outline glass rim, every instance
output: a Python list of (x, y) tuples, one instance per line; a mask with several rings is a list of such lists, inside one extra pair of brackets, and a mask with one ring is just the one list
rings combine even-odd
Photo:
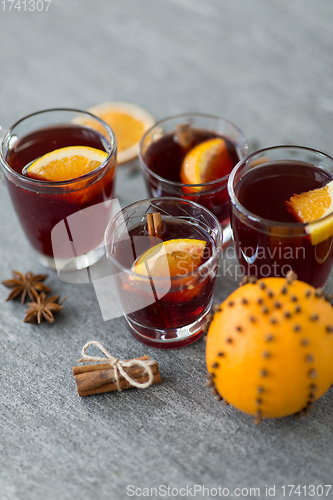
[[(240, 128), (228, 119), (215, 115), (200, 113), (194, 113), (191, 112), (187, 113), (183, 113), (175, 115), (171, 115), (158, 121), (145, 132), (140, 141), (138, 151), (138, 157), (141, 165), (147, 172), (158, 180), (170, 185), (180, 187), (198, 188), (214, 186), (220, 181), (225, 181), (230, 175), (230, 173), (223, 177), (205, 183), (193, 184), (185, 184), (181, 182), (169, 180), (159, 175), (150, 169), (146, 164), (143, 158), (142, 153), (143, 142), (153, 129), (167, 122), (177, 119), (194, 117), (210, 119), (223, 122), (233, 127), (241, 136), (245, 143), (246, 152), (249, 150), (249, 144), (244, 134)], [(199, 191), (188, 194), (197, 196), (203, 194), (207, 194), (206, 189), (201, 192)]]
[(233, 183), (236, 175), (245, 164), (251, 159), (260, 154), (263, 154), (275, 150), (289, 149), (297, 151), (308, 151), (331, 161), (332, 163), (332, 175), (333, 173), (333, 158), (329, 155), (318, 150), (304, 146), (290, 145), (284, 145), (273, 146), (261, 149), (251, 153), (247, 156), (238, 162), (230, 174), (228, 181), (227, 188), (229, 197), (232, 204), (240, 212), (252, 221), (252, 222), (276, 228), (278, 227), (285, 228), (298, 229), (302, 228), (304, 229), (310, 226), (312, 227), (327, 220), (333, 216), (333, 212), (321, 218), (305, 223), (294, 221), (296, 222), (281, 222), (275, 221), (258, 216), (244, 207), (239, 201), (235, 193)]
[(153, 202), (159, 201), (160, 202), (164, 201), (175, 202), (192, 205), (207, 213), (215, 222), (218, 233), (218, 242), (212, 246), (212, 254), (207, 261), (206, 261), (193, 271), (185, 275), (174, 277), (154, 277), (154, 281), (157, 280), (161, 282), (166, 281), (176, 282), (178, 280), (187, 278), (192, 276), (195, 277), (201, 274), (198, 270), (209, 268), (218, 256), (222, 248), (223, 232), (218, 219), (213, 213), (201, 205), (190, 200), (174, 197), (160, 197), (156, 198), (149, 198), (135, 202), (123, 208), (112, 217), (106, 228), (104, 236), (104, 245), (107, 258), (113, 262), (121, 272), (124, 272), (128, 275), (134, 276), (143, 281), (149, 281), (153, 278), (136, 273), (119, 262), (118, 259), (114, 258), (109, 251), (108, 246), (111, 240), (107, 241), (112, 225), (116, 223), (124, 213), (125, 210), (132, 210), (137, 207)]
[[(108, 164), (111, 158), (116, 155), (117, 149), (117, 142), (115, 134), (109, 125), (102, 119), (87, 111), (81, 110), (74, 108), (50, 108), (31, 113), (18, 120), (9, 128), (5, 131), (0, 140), (0, 163), (7, 172), (27, 185), (34, 186), (49, 187), (56, 188), (73, 185), (79, 181), (87, 180), (99, 174)], [(14, 129), (23, 122), (35, 116), (55, 112), (59, 112), (76, 113), (82, 115), (87, 115), (102, 125), (107, 132), (110, 149), (105, 160), (97, 167), (92, 171), (78, 177), (64, 181), (49, 181), (30, 178), (19, 173), (10, 167), (5, 158), (3, 152), (3, 146), (5, 141), (11, 136)]]

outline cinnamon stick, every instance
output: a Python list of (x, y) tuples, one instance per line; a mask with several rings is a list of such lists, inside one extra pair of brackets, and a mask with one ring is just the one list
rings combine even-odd
[[(78, 393), (81, 398), (87, 396), (100, 394), (108, 392), (113, 392), (118, 390), (117, 383), (111, 383), (104, 386), (86, 391), (82, 391), (78, 389)], [(126, 380), (120, 380), (120, 390), (128, 389), (134, 387)], [(155, 374), (152, 384), (161, 383), (161, 379), (160, 374)], [(139, 377), (135, 380), (140, 383), (146, 382), (148, 377), (144, 376), (145, 377)]]
[[(118, 388), (115, 377), (114, 369), (107, 363), (103, 363), (104, 364), (79, 366), (73, 367), (73, 372), (77, 386), (79, 396), (85, 396), (102, 393), (116, 391)], [(143, 367), (138, 365), (133, 365), (129, 367), (123, 367), (126, 373), (138, 383), (142, 383), (148, 381), (148, 376)], [(153, 374), (153, 384), (162, 382), (161, 381), (158, 364), (157, 362), (151, 360), (149, 364)], [(119, 373), (119, 385), (120, 389), (125, 389), (134, 387)], [(150, 360), (149, 355), (135, 359), (146, 360)]]
[(160, 237), (161, 234), (163, 229), (163, 225), (161, 215), (159, 212), (155, 212), (157, 213), (153, 213), (153, 220), (155, 232), (155, 236)]
[(147, 227), (148, 235), (150, 236), (154, 236), (155, 234), (154, 223), (153, 219), (153, 215), (151, 213), (147, 213)]
[(148, 213), (147, 216), (147, 227), (148, 235), (152, 237), (156, 237), (160, 238), (163, 228), (163, 224), (162, 220), (161, 215), (158, 211), (154, 213)]
[[(107, 370), (111, 369), (109, 363), (102, 363), (98, 364), (80, 365), (72, 368), (74, 376), (83, 373), (95, 371), (100, 370)], [(150, 356), (145, 355), (146, 356), (139, 357), (134, 359), (136, 359), (145, 361), (150, 359)], [(132, 361), (130, 360), (126, 360), (126, 362), (128, 361)]]
[(186, 123), (184, 124), (180, 124), (176, 126), (175, 137), (176, 140), (181, 147), (185, 149), (188, 149), (191, 145), (193, 141), (193, 133), (190, 124)]

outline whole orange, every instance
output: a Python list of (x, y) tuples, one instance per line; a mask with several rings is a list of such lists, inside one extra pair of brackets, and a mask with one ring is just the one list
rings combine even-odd
[(240, 410), (256, 417), (258, 423), (262, 417), (272, 418), (281, 417), (306, 411), (311, 407), (313, 402), (324, 394), (333, 382), (333, 307), (323, 296), (321, 292), (300, 281), (281, 278), (267, 278), (242, 286), (234, 292), (222, 303), (219, 311), (214, 316), (207, 333), (206, 359), (208, 374), (213, 391)]

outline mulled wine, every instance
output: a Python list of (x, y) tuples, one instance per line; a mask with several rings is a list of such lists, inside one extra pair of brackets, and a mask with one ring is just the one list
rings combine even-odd
[[(10, 130), (11, 136), (3, 148), (7, 186), (17, 215), (29, 241), (38, 254), (51, 262), (53, 258), (64, 259), (70, 258), (74, 247), (76, 256), (81, 256), (91, 251), (103, 242), (104, 231), (110, 216), (110, 208), (106, 202), (112, 198), (114, 190), (115, 165), (115, 154), (109, 155), (107, 165), (84, 177), (82, 181), (46, 182), (29, 178), (26, 174), (26, 166), (38, 158), (52, 151), (69, 146), (86, 146), (107, 152), (107, 140), (99, 132), (71, 120), (66, 122), (51, 124), (39, 128), (31, 127), (32, 131), (14, 134), (15, 126)], [(52, 230), (62, 220), (66, 226), (65, 234), (57, 236), (56, 255), (51, 236)], [(75, 227), (69, 224), (71, 215), (73, 221), (74, 214), (78, 214), (75, 218)], [(86, 210), (90, 207), (99, 207), (94, 209)]]
[[(186, 217), (186, 211), (192, 208), (193, 203), (171, 198), (158, 198), (159, 208), (164, 207), (161, 211), (163, 228), (158, 238), (153, 241), (147, 230), (146, 216), (140, 217), (120, 234), (121, 216), (111, 222), (106, 233), (106, 249), (114, 269), (118, 271), (115, 276), (119, 294), (127, 322), (133, 335), (142, 342), (148, 345), (164, 348), (180, 347), (189, 344), (202, 335), (201, 329), (205, 322), (211, 306), (214, 284), (217, 270), (219, 249), (221, 244), (221, 231), (215, 218), (207, 212), (207, 217), (215, 227), (214, 233), (202, 221), (196, 221), (192, 217)], [(175, 203), (177, 215), (171, 217), (165, 214), (171, 210), (166, 206)], [(134, 216), (135, 209), (133, 205), (124, 210)], [(148, 205), (146, 201), (137, 203), (142, 214), (141, 207)], [(151, 270), (142, 273), (143, 264)], [(201, 247), (199, 261), (197, 253)], [(199, 216), (198, 207), (195, 214)]]
[[(322, 187), (333, 179), (332, 172), (319, 167), (312, 163), (295, 159), (283, 159), (283, 161), (270, 161), (251, 168), (243, 174), (239, 174), (238, 179), (234, 186), (234, 196), (231, 196), (231, 223), (237, 256), (245, 274), (261, 277), (274, 276), (285, 276), (290, 269), (296, 272), (299, 279), (317, 287), (322, 287), (325, 283), (333, 263), (332, 236), (317, 244), (313, 244), (309, 225), (299, 223), (293, 214), (288, 210), (286, 202), (294, 195)], [(237, 198), (237, 204), (232, 203)], [(246, 214), (242, 213), (245, 208)]]
[[(188, 145), (184, 147), (177, 141), (174, 134), (168, 134), (164, 136), (150, 146), (144, 159), (148, 168), (157, 175), (167, 180), (174, 182), (181, 183), (180, 174), (181, 165), (188, 151), (204, 141), (217, 137), (216, 133), (204, 130), (192, 129), (192, 139)], [(227, 202), (228, 196), (225, 182), (224, 189), (215, 190), (211, 185), (207, 186), (203, 186), (201, 190), (195, 194), (190, 194), (183, 190), (183, 197), (201, 204), (213, 212), (224, 226), (229, 220), (229, 214)], [(225, 169), (225, 177), (229, 174), (234, 166), (238, 163), (239, 159), (235, 145), (225, 137), (223, 137), (226, 143), (230, 160)], [(162, 183), (157, 181), (156, 186), (150, 177), (150, 183), (148, 187), (150, 194), (153, 195), (157, 192), (159, 196), (170, 196), (169, 189)]]
[[(220, 221), (223, 231), (223, 245), (227, 244), (230, 237), (227, 183), (228, 176), (236, 164), (247, 154), (248, 148), (247, 142), (242, 133), (236, 126), (224, 119), (207, 115), (193, 114), (186, 114), (173, 117), (160, 121), (145, 134), (141, 142), (139, 155), (148, 191), (151, 196), (176, 196), (196, 202), (210, 210)], [(214, 151), (208, 148), (201, 157), (205, 156), (204, 165), (195, 166), (189, 170), (200, 172), (190, 180), (183, 173), (183, 166), (193, 151), (193, 158), (190, 160), (195, 162), (195, 151), (202, 145), (210, 143), (214, 139), (223, 139), (225, 152), (218, 168), (211, 168), (210, 160), (214, 157)]]

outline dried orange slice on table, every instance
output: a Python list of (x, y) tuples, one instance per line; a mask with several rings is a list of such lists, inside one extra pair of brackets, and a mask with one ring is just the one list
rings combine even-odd
[[(222, 137), (218, 137), (202, 142), (190, 150), (186, 155), (181, 165), (180, 176), (181, 182), (185, 184), (199, 184), (209, 182), (224, 177), (230, 173), (233, 167), (233, 164), (230, 158), (226, 142)], [(203, 189), (197, 185), (192, 187), (183, 187), (184, 192), (192, 193)]]
[(290, 201), (286, 201), (286, 206), (290, 213), (292, 213), (299, 222), (306, 223), (318, 221), (313, 227), (307, 225), (306, 230), (310, 236), (311, 242), (314, 245), (322, 242), (333, 236), (333, 217), (321, 222), (319, 220), (333, 213), (333, 180), (323, 187), (299, 194), (297, 194), (290, 198)]
[[(102, 119), (111, 127), (115, 134), (117, 141), (117, 160), (119, 164), (127, 162), (137, 157), (138, 151), (139, 143), (143, 135), (156, 121), (149, 112), (139, 106), (131, 103), (121, 102), (107, 102), (88, 108), (89, 112)], [(90, 126), (104, 134), (104, 130), (101, 126), (99, 130), (95, 123), (84, 120), (85, 124)]]
[(192, 281), (196, 281), (190, 276), (183, 279), (182, 276), (185, 276), (194, 271), (200, 266), (207, 241), (194, 239), (172, 239), (158, 244), (149, 249), (140, 256), (135, 262), (132, 267), (132, 271), (141, 276), (152, 278), (180, 278), (172, 284), (184, 290), (174, 293), (174, 300), (181, 301), (189, 300), (199, 293), (201, 288), (200, 283), (191, 287)]

